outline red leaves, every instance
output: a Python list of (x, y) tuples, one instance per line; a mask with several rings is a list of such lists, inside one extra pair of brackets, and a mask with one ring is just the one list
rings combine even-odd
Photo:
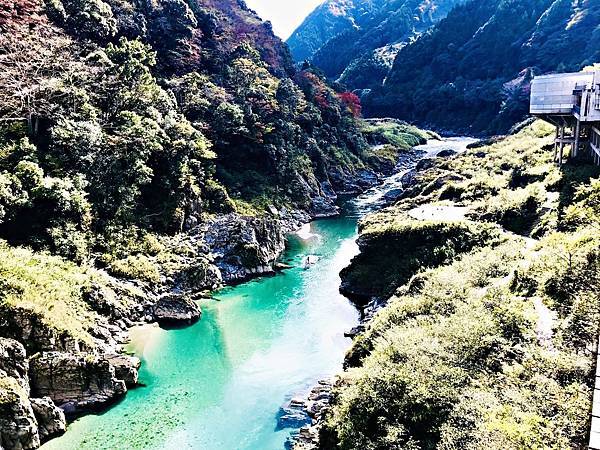
[(341, 102), (350, 110), (354, 117), (358, 118), (361, 116), (362, 108), (360, 98), (355, 94), (351, 92), (345, 92), (338, 94), (338, 96)]
[(0, 0), (0, 27), (5, 28), (9, 28), (13, 26), (21, 24), (28, 25), (33, 25), (41, 23), (45, 21), (41, 14), (41, 10), (39, 2), (32, 0)]

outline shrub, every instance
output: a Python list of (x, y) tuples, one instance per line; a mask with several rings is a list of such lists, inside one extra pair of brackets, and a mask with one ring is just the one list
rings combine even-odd
[(66, 333), (76, 339), (93, 346), (93, 340), (89, 331), (96, 317), (82, 298), (82, 289), (93, 283), (104, 283), (104, 278), (94, 270), (78, 266), (61, 258), (42, 253), (35, 253), (28, 249), (10, 247), (4, 241), (0, 241), (0, 297), (0, 302), (7, 307), (28, 310), (39, 316), (44, 324), (53, 329)]
[(134, 280), (138, 280), (150, 283), (158, 283), (160, 280), (160, 274), (157, 266), (151, 259), (144, 255), (134, 255), (112, 262), (108, 268), (110, 272), (116, 276)]

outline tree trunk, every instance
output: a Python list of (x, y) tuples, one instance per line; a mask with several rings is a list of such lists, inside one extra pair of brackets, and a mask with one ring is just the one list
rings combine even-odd
[(27, 116), (27, 124), (28, 132), (29, 136), (34, 136), (33, 121), (33, 116), (30, 112)]

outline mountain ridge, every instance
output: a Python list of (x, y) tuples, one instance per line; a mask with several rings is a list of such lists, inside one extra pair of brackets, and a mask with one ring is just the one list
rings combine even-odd
[(553, 72), (577, 71), (600, 60), (600, 34), (597, 24), (600, 19), (600, 6), (594, 2), (582, 1), (546, 0), (541, 2), (528, 0), (485, 0), (456, 7), (447, 17), (419, 39), (400, 50), (384, 84), (380, 85), (364, 98), (366, 115), (388, 115), (459, 132), (482, 134), (506, 133), (513, 124), (524, 119), (528, 115), (529, 83), (533, 76)]
[[(399, 48), (417, 37), (445, 16), (454, 5), (462, 3), (463, 0), (426, 1), (418, 0), (382, 0), (363, 2), (348, 0), (328, 0), (313, 11), (287, 42), (295, 59), (299, 60), (308, 59), (323, 70), (330, 79), (339, 79), (353, 89), (372, 87), (373, 84), (380, 83), (391, 66), (391, 60)], [(375, 79), (366, 81), (360, 72), (369, 69)]]

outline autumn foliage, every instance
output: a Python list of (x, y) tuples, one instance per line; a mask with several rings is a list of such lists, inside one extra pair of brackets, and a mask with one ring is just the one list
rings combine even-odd
[(351, 92), (345, 92), (338, 95), (342, 103), (350, 110), (354, 117), (358, 118), (361, 116), (362, 108), (360, 98), (355, 94)]

